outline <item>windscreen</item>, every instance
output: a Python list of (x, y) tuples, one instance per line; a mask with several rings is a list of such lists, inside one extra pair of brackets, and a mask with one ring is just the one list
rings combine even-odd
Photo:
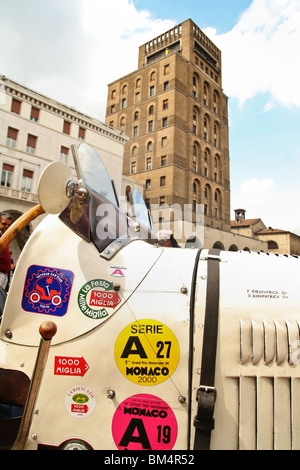
[[(78, 180), (82, 182), (83, 187), (88, 190), (88, 197), (82, 204), (79, 196), (75, 193), (67, 209), (60, 214), (61, 220), (69, 226), (75, 232), (87, 240), (92, 241), (101, 254), (109, 245), (118, 240), (118, 250), (125, 243), (134, 238), (141, 238), (147, 240), (152, 240), (151, 224), (147, 208), (141, 195), (138, 191), (133, 191), (132, 205), (136, 220), (141, 226), (139, 233), (130, 226), (128, 217), (119, 207), (117, 195), (110, 177), (101, 159), (95, 151), (89, 145), (82, 143), (77, 147), (72, 145), (72, 151)], [(110, 247), (109, 252), (113, 252), (116, 248)]]
[(96, 152), (88, 145), (83, 143), (79, 145), (77, 150), (78, 158), (75, 157), (75, 164), (78, 176), (82, 181), (84, 185), (87, 189), (92, 190), (106, 199), (114, 205), (119, 206), (111, 179), (102, 161)]
[(121, 212), (118, 206), (118, 200), (110, 177), (101, 159), (93, 148), (86, 144), (82, 143), (73, 154), (78, 179), (82, 180), (82, 184), (89, 192), (89, 218), (90, 236), (92, 241), (97, 248), (99, 252), (103, 252), (106, 247), (119, 238), (127, 239), (128, 235), (128, 220), (125, 214)]
[(149, 216), (149, 212), (143, 198), (141, 194), (138, 190), (134, 189), (133, 190), (131, 194), (134, 215), (137, 221), (150, 231), (151, 229), (151, 225)]

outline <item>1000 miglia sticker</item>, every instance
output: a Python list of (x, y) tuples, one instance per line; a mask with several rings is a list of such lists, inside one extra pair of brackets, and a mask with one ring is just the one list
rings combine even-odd
[(31, 265), (28, 269), (26, 275), (22, 299), (22, 308), (26, 311), (31, 313), (46, 314), (61, 317), (65, 315), (67, 311), (74, 277), (74, 275), (71, 271), (63, 269), (35, 265)]
[(177, 339), (172, 331), (164, 324), (155, 320), (146, 319), (133, 322), (123, 329), (119, 335), (116, 341), (114, 354), (116, 363), (120, 371), (127, 379), (136, 384), (147, 386), (160, 384), (169, 378), (175, 370), (178, 364), (180, 353), (179, 345)]
[(129, 397), (122, 402), (115, 411), (112, 423), (112, 434), (116, 445), (119, 450), (162, 450), (160, 451), (172, 450), (177, 439), (178, 427), (176, 418), (172, 410), (167, 403), (158, 397), (146, 394), (140, 394)]
[(121, 301), (118, 293), (113, 290), (113, 283), (110, 282), (103, 279), (97, 279), (86, 282), (80, 290), (78, 296), (78, 306), (82, 313), (89, 318), (97, 320), (106, 318), (110, 315)]
[(95, 409), (96, 405), (96, 399), (95, 395), (91, 389), (82, 385), (78, 385), (71, 388), (68, 392), (65, 397), (65, 407), (69, 414), (75, 418), (86, 418), (92, 414)]

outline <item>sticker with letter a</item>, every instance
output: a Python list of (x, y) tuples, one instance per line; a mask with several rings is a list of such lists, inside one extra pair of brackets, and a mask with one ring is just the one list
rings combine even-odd
[(22, 299), (22, 308), (27, 312), (41, 314), (46, 314), (54, 316), (61, 317), (65, 315), (67, 311), (74, 277), (74, 274), (68, 270), (42, 266), (36, 265), (31, 265), (27, 270)]
[(175, 335), (166, 325), (158, 321), (149, 319), (135, 321), (123, 329), (116, 340), (115, 349), (115, 360), (120, 371), (126, 378), (137, 385), (148, 386), (154, 386), (160, 384), (168, 379), (174, 372), (178, 365), (180, 354), (179, 344)]
[(112, 432), (115, 443), (119, 450), (159, 450), (161, 451), (172, 450), (177, 439), (178, 427), (176, 418), (173, 411), (167, 403), (158, 397), (146, 394), (141, 394), (129, 397), (122, 402), (115, 411), (112, 423)]
[(115, 265), (108, 267), (106, 271), (110, 276), (119, 278), (123, 278), (128, 276), (129, 272), (127, 267), (119, 265)]

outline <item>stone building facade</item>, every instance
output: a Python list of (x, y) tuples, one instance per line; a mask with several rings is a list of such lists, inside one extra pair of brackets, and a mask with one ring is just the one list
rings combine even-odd
[(222, 75), (221, 52), (190, 19), (143, 45), (139, 49), (138, 69), (108, 85), (106, 124), (122, 130), (129, 138), (124, 147), (124, 175), (131, 177), (144, 188), (144, 198), (149, 208), (153, 206), (182, 207), (187, 204), (191, 209), (191, 220), (195, 222), (196, 218), (197, 205), (201, 205), (204, 217), (204, 226), (230, 232), (230, 195), (229, 172), (228, 119), (227, 98), (222, 89)]
[(276, 229), (269, 227), (258, 231), (255, 236), (260, 240), (267, 242), (268, 246), (268, 252), (300, 256), (300, 237), (292, 232), (281, 229)]
[(247, 210), (241, 209), (235, 209), (235, 219), (231, 221), (231, 231), (238, 236), (243, 236), (253, 240), (264, 243), (266, 247), (261, 247), (259, 251), (265, 251), (269, 253), (300, 256), (300, 237), (292, 232), (281, 229), (275, 229), (271, 227), (267, 227), (260, 218), (252, 219), (247, 219), (245, 215)]
[[(50, 162), (58, 160), (66, 162), (71, 168), (75, 176), (75, 170), (70, 148), (73, 143), (85, 142), (91, 145), (101, 157), (115, 183), (120, 195), (122, 188), (123, 149), (126, 138), (122, 133), (87, 115), (41, 94), (3, 76), (0, 76), (0, 169), (1, 173), (0, 196), (0, 211), (6, 211), (12, 215), (13, 221), (39, 202), (37, 192), (39, 178), (43, 170)], [(22, 231), (10, 245), (15, 260), (17, 258), (26, 240), (43, 216), (41, 216), (26, 227)]]

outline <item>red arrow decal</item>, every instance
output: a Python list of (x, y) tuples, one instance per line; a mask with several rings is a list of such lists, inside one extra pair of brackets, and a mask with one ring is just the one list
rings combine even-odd
[(89, 366), (83, 357), (77, 358), (79, 357), (75, 357), (55, 356), (54, 373), (56, 375), (65, 375), (80, 376), (84, 376), (89, 368)]

